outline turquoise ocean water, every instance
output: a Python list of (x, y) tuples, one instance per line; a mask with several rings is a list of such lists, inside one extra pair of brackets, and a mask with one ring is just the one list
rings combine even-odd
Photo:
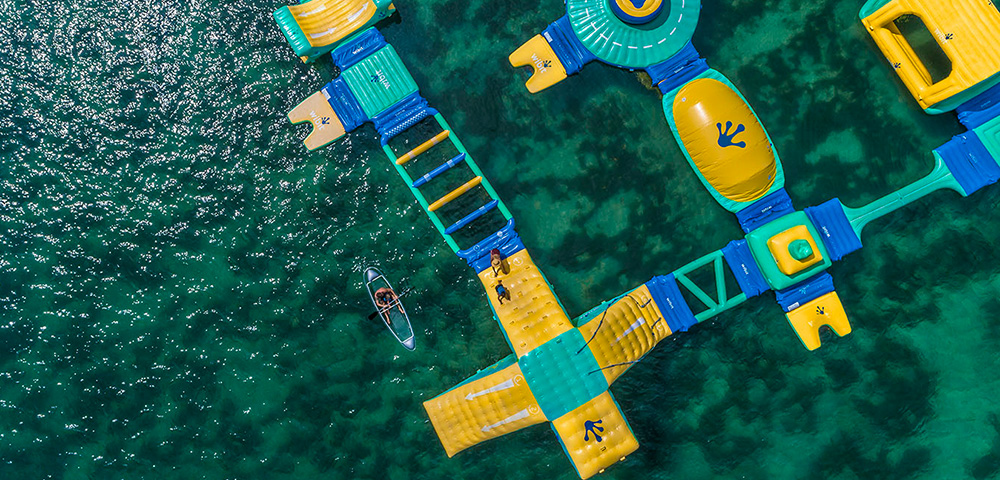
[[(446, 248), (378, 147), (376, 131), (368, 125), (334, 146), (310, 154), (301, 144), (306, 128), (289, 126), (284, 113), (332, 77), (328, 59), (306, 67), (294, 57), (269, 16), (282, 2), (9, 1), (0, 4), (0, 417), (0, 479), (574, 479), (576, 475), (549, 427), (534, 426), (447, 458), (420, 404), (510, 352), (471, 270)], [(831, 268), (855, 331), (811, 353), (802, 348), (769, 294), (664, 342), (612, 387), (642, 447), (598, 479), (839, 479), (996, 478), (1000, 470), (1000, 382), (997, 378), (1000, 315), (999, 186), (966, 198), (940, 192), (867, 228), (864, 248)], [(399, 15), (381, 26), (432, 104), (445, 114), (518, 219), (519, 232), (571, 316), (724, 245), (741, 234), (737, 223), (699, 184), (670, 135), (656, 94), (636, 74), (596, 64), (548, 91), (530, 96), (505, 56), (563, 13), (562, 1), (398, 1)], [(789, 192), (799, 209), (835, 197), (859, 207), (929, 172), (932, 150), (962, 130), (952, 115), (926, 116), (900, 84), (857, 20), (861, 1), (705, 0), (694, 44), (711, 65), (729, 76), (757, 110), (783, 159)], [(379, 265), (399, 287), (415, 289), (406, 301), (417, 335), (417, 351), (406, 352), (380, 327), (363, 319), (371, 311), (359, 277), (367, 265)]]

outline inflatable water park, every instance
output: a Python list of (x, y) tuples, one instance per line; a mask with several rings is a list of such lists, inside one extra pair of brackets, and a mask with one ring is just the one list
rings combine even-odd
[[(1000, 179), (1000, 10), (988, 0), (869, 0), (859, 11), (862, 24), (916, 102), (930, 115), (954, 112), (966, 131), (933, 150), (928, 175), (865, 206), (848, 207), (836, 199), (798, 210), (785, 189), (785, 173), (773, 141), (748, 100), (724, 74), (710, 67), (690, 41), (702, 12), (699, 0), (566, 0), (566, 13), (509, 55), (510, 65), (532, 70), (525, 85), (530, 94), (553, 88), (594, 61), (648, 75), (660, 95), (666, 123), (685, 158), (709, 194), (738, 220), (743, 234), (726, 245), (664, 275), (657, 276), (572, 318), (518, 236), (513, 216), (444, 117), (424, 98), (403, 60), (372, 25), (395, 11), (387, 2), (311, 0), (273, 14), (295, 54), (308, 63), (329, 52), (339, 74), (287, 114), (291, 122), (311, 125), (304, 145), (312, 151), (334, 142), (367, 122), (380, 134), (382, 150), (446, 244), (473, 269), (512, 353), (426, 402), (423, 406), (448, 457), (485, 441), (534, 425), (548, 423), (580, 478), (590, 478), (639, 449), (639, 443), (609, 387), (667, 337), (689, 329), (759, 296), (774, 298), (804, 349), (816, 350), (833, 335), (844, 336), (853, 331), (828, 268), (862, 246), (862, 231), (872, 222), (940, 189), (968, 196)], [(947, 67), (927, 62), (927, 44), (917, 51), (905, 34), (915, 17), (933, 40), (929, 48)], [(713, 281), (705, 282), (695, 272), (708, 272)]]

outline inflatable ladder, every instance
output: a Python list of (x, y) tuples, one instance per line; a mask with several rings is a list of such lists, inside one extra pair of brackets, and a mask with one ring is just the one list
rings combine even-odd
[[(398, 174), (402, 177), (421, 206), (452, 250), (457, 253), (460, 249), (453, 236), (457, 232), (494, 209), (498, 209), (506, 221), (510, 221), (512, 216), (480, 169), (459, 139), (452, 132), (451, 128), (439, 113), (433, 117), (442, 130), (407, 152), (398, 156), (387, 143), (383, 145), (384, 152), (393, 162)], [(441, 208), (477, 188), (482, 187), (490, 198), (486, 203), (468, 213), (446, 227), (439, 213)], [(406, 170), (406, 166), (437, 145), (447, 141), (451, 143), (459, 153), (414, 180)], [(472, 175), (469, 180), (432, 201), (428, 201), (421, 189), (446, 172), (463, 164), (469, 167)]]
[[(288, 116), (291, 123), (310, 123), (313, 129), (304, 142), (309, 149), (321, 148), (367, 122), (372, 122), (380, 135), (384, 152), (394, 165), (416, 199), (453, 252), (458, 253), (460, 248), (453, 235), (497, 208), (509, 225), (512, 221), (512, 216), (478, 166), (442, 116), (420, 96), (418, 87), (395, 51), (375, 29), (368, 29), (351, 38), (332, 52), (333, 63), (341, 70), (339, 75), (292, 110)], [(398, 156), (388, 142), (418, 125), (422, 125), (431, 117), (441, 129), (414, 148)], [(436, 180), (450, 170), (464, 164), (471, 170), (471, 179), (430, 202), (422, 190), (443, 180)], [(485, 191), (488, 201), (445, 226), (441, 209), (462, 196), (480, 189)], [(458, 154), (431, 169), (414, 180), (406, 168), (413, 163), (419, 164), (435, 146), (449, 141)]]

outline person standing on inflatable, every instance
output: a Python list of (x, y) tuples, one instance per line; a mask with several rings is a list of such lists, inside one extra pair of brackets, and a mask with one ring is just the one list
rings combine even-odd
[(497, 286), (495, 287), (497, 294), (499, 304), (502, 305), (505, 299), (510, 301), (511, 299), (510, 291), (503, 286), (502, 281), (498, 280)]

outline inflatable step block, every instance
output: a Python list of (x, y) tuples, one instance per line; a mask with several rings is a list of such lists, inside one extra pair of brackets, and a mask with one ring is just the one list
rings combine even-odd
[[(966, 195), (970, 195), (976, 191), (997, 181), (1000, 177), (1000, 166), (982, 141), (975, 132), (968, 132), (957, 136), (934, 151), (943, 158), (949, 170), (961, 186)], [(989, 131), (989, 127), (983, 131)]]
[(968, 129), (972, 130), (1000, 116), (1000, 78), (997, 78), (994, 85), (987, 90), (956, 108), (960, 122)]
[(861, 240), (853, 229), (845, 213), (842, 203), (837, 199), (833, 199), (815, 207), (806, 208), (805, 213), (815, 226), (818, 232), (819, 236), (830, 256), (831, 261), (837, 261), (850, 253), (860, 249), (862, 245)]
[(829, 326), (839, 337), (849, 334), (852, 330), (843, 306), (836, 292), (831, 292), (790, 311), (786, 315), (789, 323), (807, 349), (811, 351), (821, 347), (818, 329), (823, 326)]
[(1000, 164), (1000, 110), (997, 111), (998, 116), (982, 124), (974, 130), (986, 149), (997, 163)]

